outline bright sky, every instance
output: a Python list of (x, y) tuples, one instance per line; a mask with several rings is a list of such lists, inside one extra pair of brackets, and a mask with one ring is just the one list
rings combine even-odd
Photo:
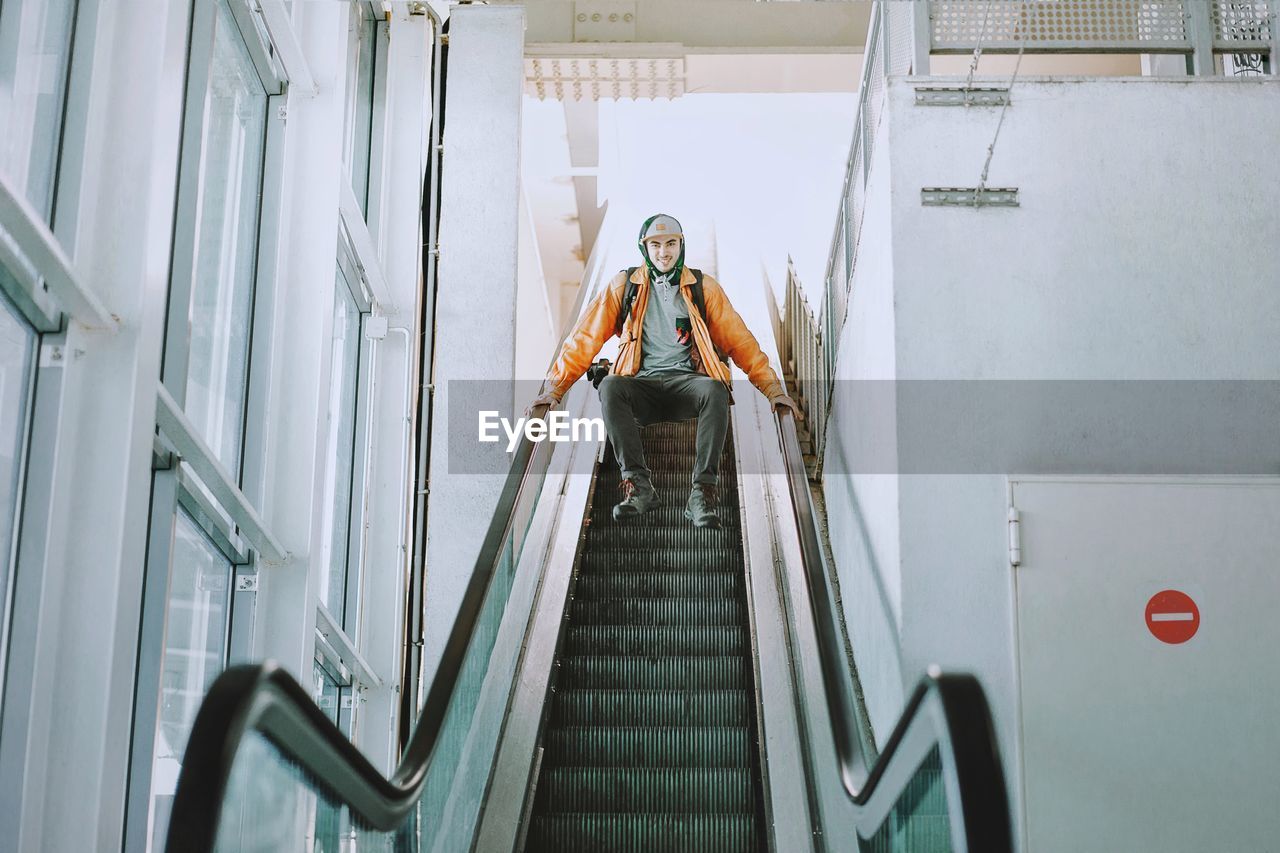
[[(599, 192), (625, 227), (605, 267), (615, 269), (638, 264), (633, 238), (645, 216), (661, 211), (676, 216), (687, 230), (691, 265), (709, 264), (713, 234), (720, 248), (716, 266), (724, 276), (730, 270), (758, 270), (763, 260), (779, 296), (785, 280), (785, 259), (791, 254), (808, 293), (820, 294), (838, 208), (856, 104), (854, 93), (830, 94), (687, 94), (675, 100), (602, 100), (599, 105), (600, 135)], [(525, 98), (524, 167), (526, 186), (542, 188), (530, 195), (532, 205), (548, 191), (572, 209), (571, 188), (564, 183), (568, 165), (563, 109), (558, 102)], [(539, 217), (541, 228), (563, 228), (566, 224)]]
[(610, 215), (621, 214), (624, 222), (635, 221), (635, 229), (651, 213), (664, 211), (678, 218), (690, 234), (690, 259), (707, 252), (693, 242), (714, 232), (723, 251), (756, 256), (732, 258), (734, 269), (754, 269), (763, 260), (776, 289), (783, 284), (787, 254), (794, 258), (799, 276), (810, 294), (820, 293), (837, 213), (856, 106), (856, 94), (689, 94), (674, 100), (600, 102), (600, 194), (610, 202)]

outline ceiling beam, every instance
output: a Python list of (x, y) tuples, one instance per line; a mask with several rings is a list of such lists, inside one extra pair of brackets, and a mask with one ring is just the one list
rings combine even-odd
[(657, 46), (683, 56), (698, 54), (841, 53), (862, 52), (872, 8), (871, 2), (754, 2), (750, 0), (526, 0), (526, 56), (566, 56), (566, 46), (589, 47), (595, 57), (636, 57), (638, 47)]

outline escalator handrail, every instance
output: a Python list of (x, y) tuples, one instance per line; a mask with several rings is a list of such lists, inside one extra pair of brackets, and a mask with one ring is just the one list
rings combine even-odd
[(957, 852), (1006, 853), (1013, 850), (1007, 794), (991, 713), (978, 680), (969, 674), (944, 674), (934, 667), (920, 680), (878, 758), (870, 766), (859, 735), (861, 727), (850, 670), (845, 661), (830, 566), (820, 545), (816, 517), (794, 418), (785, 410), (776, 419), (799, 540), (805, 579), (814, 620), (824, 691), (842, 785), (855, 808), (855, 821), (859, 836), (870, 839), (888, 817), (922, 762), (935, 745), (939, 748), (949, 817), (953, 822), (952, 838)]
[[(225, 795), (237, 753), (250, 734), (258, 731), (304, 771), (312, 785), (326, 792), (335, 803), (347, 806), (363, 826), (388, 833), (400, 827), (421, 797), (431, 759), (483, 606), (536, 460), (552, 452), (551, 442), (532, 442), (526, 434), (515, 451), (504, 485), (423, 706), (395, 772), (388, 778), (382, 775), (315, 703), (310, 695), (290, 674), (273, 662), (229, 667), (212, 684), (195, 718), (184, 757), (170, 817), (166, 850), (196, 853), (213, 850)], [(579, 317), (587, 298), (606, 281), (601, 274), (612, 231), (603, 224), (586, 267), (584, 281), (568, 317)], [(530, 417), (543, 417), (550, 407), (542, 404), (529, 410)], [(568, 324), (555, 351), (559, 351), (573, 327)]]
[(335, 802), (347, 806), (363, 825), (385, 833), (399, 828), (421, 797), (434, 747), (438, 739), (467, 651), (479, 622), (478, 617), (514, 521), (515, 511), (538, 452), (551, 452), (526, 438), (518, 447), (482, 547), (422, 709), (395, 773), (386, 779), (314, 702), (309, 693), (287, 672), (272, 662), (228, 668), (214, 681), (200, 707), (187, 746), (170, 819), (166, 850), (196, 853), (213, 849), (224, 797), (238, 751), (251, 732), (259, 732), (302, 769), (316, 787), (324, 790)]

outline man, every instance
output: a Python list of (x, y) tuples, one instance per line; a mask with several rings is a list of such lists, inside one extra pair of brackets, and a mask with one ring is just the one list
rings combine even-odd
[[(652, 423), (697, 418), (696, 459), (685, 515), (697, 527), (719, 527), (716, 490), (719, 461), (726, 436), (730, 398), (730, 369), (717, 354), (718, 349), (734, 361), (771, 403), (775, 412), (787, 408), (799, 419), (802, 413), (783, 387), (755, 339), (715, 279), (684, 267), (685, 247), (681, 225), (672, 217), (661, 213), (644, 221), (638, 243), (645, 263), (630, 274), (621, 271), (590, 304), (564, 344), (546, 379), (547, 391), (530, 405), (555, 405), (588, 368), (606, 341), (616, 333), (622, 338), (613, 372), (599, 384), (605, 424), (622, 473), (623, 500), (612, 509), (615, 522), (636, 517), (661, 503), (645, 462), (639, 427)], [(632, 301), (627, 311), (628, 279), (634, 283)], [(703, 314), (699, 309), (697, 286), (700, 277)]]

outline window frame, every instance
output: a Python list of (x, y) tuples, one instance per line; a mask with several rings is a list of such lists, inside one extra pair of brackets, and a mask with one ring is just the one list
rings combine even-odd
[[(77, 32), (80, 17), (85, 5), (81, 0), (70, 0), (71, 7), (68, 13), (69, 22), (66, 47), (65, 64), (61, 70), (66, 73), (62, 81), (61, 101), (58, 109), (57, 126), (53, 135), (57, 141), (50, 165), (52, 173), (49, 177), (47, 211), (43, 211), (32, 202), (32, 208), (43, 223), (53, 224), (59, 196), (59, 175), (63, 151), (63, 141), (68, 115), (68, 106), (71, 99), (72, 77), (76, 63), (76, 48), (78, 39)], [(12, 24), (16, 18), (20, 18), (23, 4), (22, 0), (5, 4), (0, 2), (0, 28), (7, 21)], [(24, 150), (28, 158), (37, 141), (26, 139)]]
[[(257, 511), (263, 491), (262, 428), (270, 370), (270, 319), (275, 306), (274, 273), (279, 241), (283, 151), (283, 115), (280, 109), (285, 83), (273, 61), (272, 76), (264, 78), (264, 58), (275, 54), (261, 42), (270, 35), (256, 25), (246, 37), (247, 6), (240, 0), (194, 1), (191, 8), (182, 131), (167, 299), (168, 304), (157, 407), (157, 435), (135, 687), (124, 850), (145, 851), (152, 835), (155, 741), (159, 721), (166, 639), (165, 631), (178, 518), (184, 513), (229, 565), (223, 666), (250, 658), (256, 605), (256, 574), (261, 558), (282, 560), (287, 556)], [(221, 15), (230, 12), (226, 36), (240, 39), (248, 53), (265, 97), (250, 292), (238, 466), (229, 472), (183, 411), (190, 361), (191, 334), (187, 320), (195, 290), (199, 206), (202, 200), (201, 163), (205, 153), (206, 116), (204, 106), (214, 70), (214, 53)]]
[[(25, 769), (21, 745), (27, 743), (33, 726), (29, 708), (19, 702), (9, 705), (6, 696), (29, 696), (36, 681), (35, 660), (40, 641), (39, 617), (44, 599), (48, 533), (54, 523), (53, 499), (57, 437), (61, 434), (67, 323), (72, 319), (89, 328), (111, 331), (118, 325), (71, 263), (82, 191), (89, 93), (101, 11), (100, 4), (75, 0), (71, 9), (61, 97), (46, 215), (0, 173), (0, 295), (34, 334), (34, 349), (23, 393), (26, 406), (19, 447), (19, 471), (13, 517), (13, 541), (8, 544), (10, 569), (0, 594), (0, 729), (0, 786), (11, 791), (23, 790)], [(6, 11), (13, 16), (24, 0), (5, 0)]]
[[(350, 477), (345, 484), (334, 482), (334, 490), (345, 488), (348, 492), (346, 527), (346, 552), (342, 558), (344, 599), (341, 618), (336, 618), (317, 596), (317, 605), (323, 617), (347, 637), (359, 637), (361, 633), (364, 573), (365, 531), (364, 522), (368, 488), (369, 460), (368, 446), (371, 416), (371, 380), (374, 366), (373, 349), (366, 337), (367, 324), (375, 305), (364, 270), (357, 259), (355, 247), (345, 233), (339, 233), (336, 271), (351, 297), (359, 316), (356, 365)], [(334, 496), (325, 494), (324, 505), (329, 507)], [(337, 466), (337, 458), (325, 460), (329, 466)], [(330, 375), (341, 366), (330, 362)], [(338, 297), (335, 280), (335, 304)], [(331, 563), (327, 571), (335, 570)], [(354, 643), (347, 641), (354, 651)]]
[(30, 353), (25, 376), (21, 378), (21, 395), (24, 400), (23, 411), (16, 448), (15, 463), (17, 470), (14, 482), (14, 498), (10, 519), (11, 525), (10, 542), (0, 541), (0, 546), (6, 550), (7, 569), (0, 584), (0, 708), (3, 708), (8, 684), (9, 654), (12, 646), (11, 635), (14, 607), (18, 597), (16, 580), (21, 544), (21, 535), (27, 479), (31, 468), (31, 453), (33, 430), (35, 422), (37, 378), (42, 355), (43, 336), (17, 304), (0, 293), (0, 311), (10, 311), (18, 322), (24, 325), (31, 333)]
[[(375, 4), (366, 0), (352, 0), (348, 14), (347, 74), (345, 84), (342, 163), (346, 182), (351, 188), (361, 212), (361, 218), (368, 221), (374, 204), (375, 163), (380, 163), (381, 155), (378, 133), (380, 107), (385, 109), (385, 70), (388, 32), (384, 15), (380, 14)], [(355, 124), (364, 91), (361, 81), (362, 31), (367, 24), (371, 26), (370, 48), (372, 52), (368, 82), (368, 122), (359, 127)], [(355, 193), (354, 158), (357, 148), (367, 148), (363, 193)], [(367, 130), (368, 138), (364, 140), (362, 130)]]
[[(95, 45), (99, 31), (100, 4), (75, 0), (69, 37), (63, 94), (48, 217), (44, 215), (0, 174), (0, 229), (10, 236), (0, 236), (0, 264), (7, 269), (0, 273), (0, 287), (41, 334), (63, 331), (66, 313), (89, 328), (114, 329), (118, 323), (74, 269), (70, 259), (75, 247), (76, 228), (85, 177), (82, 165), (86, 152), (87, 122)], [(12, 0), (19, 6), (24, 0)]]

